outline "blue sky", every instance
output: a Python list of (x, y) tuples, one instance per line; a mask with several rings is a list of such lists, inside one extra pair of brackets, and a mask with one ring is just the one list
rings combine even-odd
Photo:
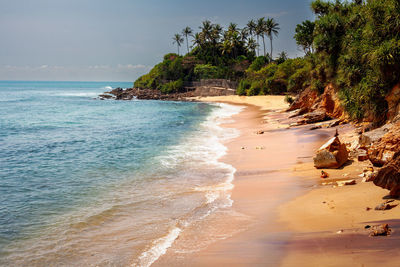
[(199, 1), (163, 0), (0, 0), (0, 80), (69, 80), (92, 81), (133, 81), (139, 76), (145, 73), (155, 64), (161, 60), (163, 55), (170, 52), (176, 52), (176, 48), (172, 43), (172, 35), (179, 33), (187, 25), (197, 31), (202, 21), (208, 19), (225, 27), (229, 22), (236, 22), (241, 28), (251, 19), (265, 16), (275, 18), (280, 25), (279, 37), (274, 40), (274, 54), (285, 50), (291, 57), (302, 55), (293, 38), (295, 26), (305, 20), (314, 18), (309, 8), (311, 0), (205, 0)]

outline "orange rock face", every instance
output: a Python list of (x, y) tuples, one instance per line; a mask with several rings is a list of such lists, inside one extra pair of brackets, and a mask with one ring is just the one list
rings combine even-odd
[(373, 179), (374, 184), (380, 187), (390, 190), (390, 195), (396, 197), (400, 196), (400, 151), (394, 155), (392, 160), (379, 170), (374, 180)]
[(340, 103), (336, 88), (332, 84), (328, 84), (324, 89), (324, 93), (320, 95), (314, 90), (309, 87), (304, 90), (293, 103), (288, 110), (289, 111), (300, 109), (304, 111), (303, 113), (316, 111), (317, 110), (325, 112), (328, 117), (335, 118), (345, 119), (346, 115), (344, 109)]
[(389, 132), (384, 135), (379, 141), (371, 145), (370, 149), (368, 151), (368, 156), (370, 160), (374, 166), (378, 166), (380, 167), (389, 162), (397, 151), (400, 151), (400, 121), (392, 127)]
[(397, 114), (400, 114), (400, 83), (398, 84), (397, 84), (385, 98), (388, 104), (388, 109), (387, 118), (390, 122)]

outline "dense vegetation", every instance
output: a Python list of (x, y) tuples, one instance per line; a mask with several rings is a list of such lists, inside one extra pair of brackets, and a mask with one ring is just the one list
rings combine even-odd
[[(315, 27), (310, 35), (314, 51), (308, 58), (312, 68), (310, 84), (317, 89), (323, 88), (327, 83), (332, 82), (340, 89), (340, 95), (346, 109), (353, 118), (361, 118), (367, 115), (373, 115), (377, 118), (385, 114), (386, 108), (385, 96), (394, 85), (399, 82), (400, 74), (400, 2), (395, 0), (371, 0), (367, 1), (357, 0), (350, 2), (332, 2), (316, 0), (311, 5), (313, 11), (317, 16), (315, 23)], [(296, 39), (300, 45), (309, 44), (306, 33), (302, 38), (299, 33)]]
[[(165, 93), (176, 92), (182, 89), (185, 82), (193, 81), (203, 79), (221, 78), (234, 80), (238, 81), (244, 78), (249, 67), (259, 69), (272, 61), (273, 45), (273, 37), (278, 35), (279, 25), (273, 18), (261, 18), (256, 21), (250, 20), (246, 27), (240, 28), (235, 23), (231, 23), (225, 31), (219, 24), (214, 24), (207, 20), (203, 22), (199, 28), (200, 32), (194, 34), (192, 29), (188, 27), (184, 28), (181, 34), (175, 34), (173, 38), (173, 42), (177, 47), (178, 54), (167, 54), (162, 62), (156, 65), (148, 74), (144, 75), (134, 82), (134, 86), (138, 88), (148, 88), (160, 90)], [(179, 55), (181, 46), (186, 44), (187, 54), (183, 56)], [(270, 39), (270, 53), (266, 53), (265, 38)], [(279, 58), (280, 62), (286, 60), (286, 55), (282, 54)], [(189, 37), (191, 37), (192, 46), (189, 46)], [(260, 51), (263, 51), (262, 56)], [(262, 40), (262, 47), (260, 44)]]
[[(385, 116), (387, 106), (384, 98), (392, 87), (399, 82), (400, 70), (400, 2), (396, 0), (354, 0), (350, 2), (314, 0), (310, 6), (316, 17), (315, 21), (306, 21), (296, 26), (294, 38), (306, 55), (302, 58), (288, 59), (283, 51), (276, 59), (272, 57), (273, 48), (272, 43), (273, 37), (278, 35), (279, 25), (272, 19), (264, 19), (252, 20), (242, 29), (232, 22), (225, 32), (220, 25), (205, 21), (200, 28), (201, 32), (193, 34), (193, 30), (187, 27), (173, 38), (178, 50), (178, 54), (165, 55), (163, 62), (157, 65), (147, 74), (139, 78), (135, 83), (136, 87), (157, 89), (167, 92), (179, 91), (186, 81), (213, 78), (224, 78), (238, 81), (239, 85), (237, 93), (241, 95), (272, 94), (290, 92), (298, 92), (307, 87), (322, 92), (328, 83), (333, 83), (339, 90), (339, 94), (346, 109), (353, 118), (359, 119), (372, 114), (377, 118)], [(179, 47), (186, 41), (187, 55), (179, 56)], [(267, 54), (264, 37), (270, 38), (271, 47)], [(190, 52), (188, 38), (193, 37), (193, 48)]]

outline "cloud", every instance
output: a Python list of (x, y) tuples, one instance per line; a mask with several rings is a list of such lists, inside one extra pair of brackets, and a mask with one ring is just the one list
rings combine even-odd
[(289, 12), (285, 11), (280, 11), (282, 12), (270, 13), (266, 13), (261, 16), (265, 16), (263, 17), (269, 17), (278, 18), (289, 14)]
[(0, 80), (52, 80), (75, 81), (134, 81), (140, 76), (148, 72), (152, 67), (141, 64), (117, 64), (116, 66), (108, 65), (73, 66), (69, 66), (47, 65), (43, 64), (38, 66), (16, 66), (8, 65), (0, 66)]

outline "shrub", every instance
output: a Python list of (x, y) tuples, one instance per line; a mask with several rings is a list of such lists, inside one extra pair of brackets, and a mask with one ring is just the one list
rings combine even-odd
[(260, 56), (256, 58), (251, 65), (250, 64), (249, 70), (253, 71), (257, 71), (264, 67), (265, 66), (269, 63), (269, 59), (265, 56)]
[(237, 89), (236, 92), (237, 95), (246, 95), (246, 91), (251, 87), (251, 83), (248, 80), (244, 79), (240, 81)]
[(292, 96), (288, 95), (286, 95), (284, 99), (285, 102), (291, 104), (295, 101), (294, 100)]
[(209, 64), (198, 64), (200, 65), (196, 65), (194, 69), (194, 73), (198, 79), (209, 79), (218, 78), (219, 76), (219, 69), (215, 66), (213, 66)]

